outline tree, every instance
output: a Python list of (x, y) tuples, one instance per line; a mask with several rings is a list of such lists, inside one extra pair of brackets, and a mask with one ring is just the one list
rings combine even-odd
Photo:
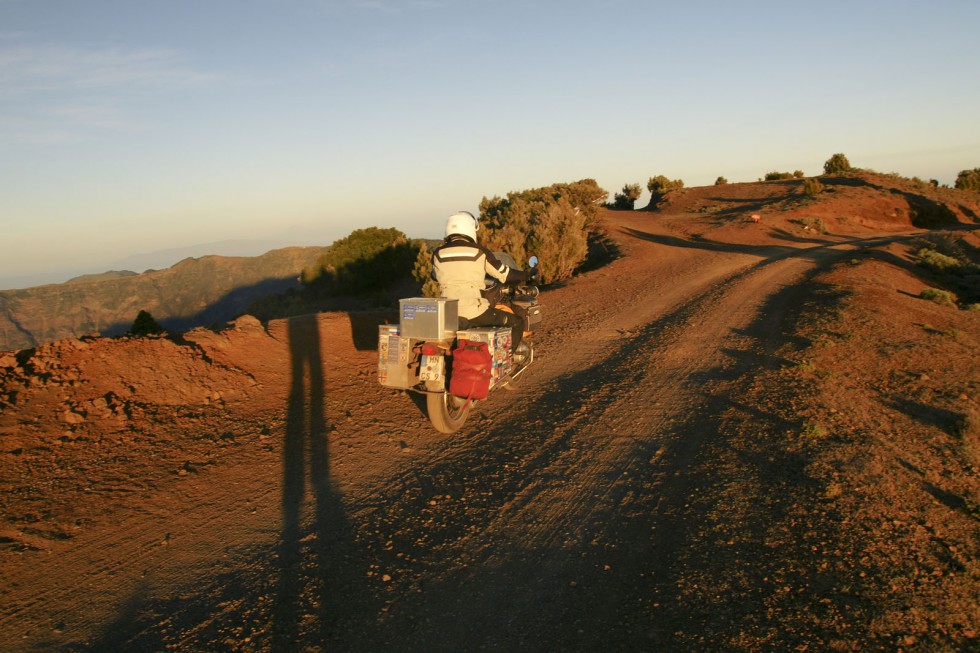
[(818, 179), (814, 178), (807, 178), (804, 182), (804, 194), (809, 197), (814, 197), (823, 191), (824, 187)]
[(414, 268), (412, 273), (414, 278), (421, 284), (421, 291), (423, 296), (428, 297), (440, 297), (440, 291), (439, 285), (432, 275), (433, 267), (433, 255), (425, 244), (420, 245)]
[(852, 168), (846, 156), (842, 153), (834, 153), (824, 164), (824, 172), (829, 175), (834, 174), (843, 174), (851, 171)]
[(641, 195), (642, 190), (639, 184), (625, 184), (621, 193), (615, 193), (613, 207), (620, 210), (633, 210), (636, 202)]
[(393, 283), (408, 276), (411, 272), (417, 257), (419, 244), (407, 238), (404, 233), (394, 228), (370, 227), (356, 230), (346, 237), (336, 241), (318, 259), (315, 265), (302, 271), (301, 280), (306, 286), (324, 294), (355, 294), (386, 289)]
[(672, 180), (663, 175), (649, 178), (647, 185), (648, 190), (652, 193), (660, 195), (664, 194), (669, 191), (684, 188), (684, 183), (682, 179)]
[(163, 330), (150, 313), (145, 310), (140, 310), (128, 332), (130, 335), (137, 336), (157, 335), (163, 333)]
[(971, 170), (963, 170), (959, 172), (955, 184), (955, 189), (966, 190), (977, 192), (980, 192), (980, 168), (975, 168)]
[(647, 187), (651, 194), (650, 205), (655, 206), (660, 203), (667, 193), (671, 191), (683, 188), (684, 183), (681, 179), (671, 180), (662, 174), (648, 179)]
[(493, 251), (504, 251), (520, 264), (524, 264), (532, 253), (538, 256), (541, 281), (546, 283), (570, 277), (587, 256), (589, 238), (595, 230), (598, 208), (609, 194), (591, 178), (568, 184), (556, 184), (546, 187), (508, 193), (506, 198), (483, 198), (480, 205), (481, 228), (478, 233), (479, 241)]
[(728, 184), (728, 180), (724, 177), (723, 176), (719, 176), (716, 180), (714, 184), (715, 185), (723, 185)]

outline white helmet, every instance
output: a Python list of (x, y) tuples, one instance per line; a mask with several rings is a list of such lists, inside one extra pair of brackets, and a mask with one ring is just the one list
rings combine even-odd
[(479, 221), (470, 212), (464, 211), (459, 211), (450, 216), (447, 221), (446, 228), (446, 237), (453, 235), (461, 235), (469, 237), (475, 242), (476, 240), (476, 233), (479, 228)]

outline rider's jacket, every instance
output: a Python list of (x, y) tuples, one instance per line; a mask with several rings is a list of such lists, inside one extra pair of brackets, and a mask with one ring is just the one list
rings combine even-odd
[(439, 282), (442, 297), (458, 300), (458, 316), (471, 319), (480, 315), (489, 308), (489, 303), (482, 292), (485, 288), (485, 279), (488, 275), (502, 282), (520, 281), (526, 275), (522, 271), (513, 269), (500, 261), (492, 252), (465, 236), (452, 235), (433, 253), (433, 277)]

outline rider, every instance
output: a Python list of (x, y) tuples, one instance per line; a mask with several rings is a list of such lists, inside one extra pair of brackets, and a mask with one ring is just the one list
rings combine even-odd
[(433, 253), (433, 276), (439, 284), (442, 297), (458, 299), (458, 311), (461, 329), (483, 326), (509, 326), (512, 330), (513, 351), (517, 354), (524, 328), (523, 319), (513, 313), (494, 308), (484, 295), (485, 279), (488, 275), (503, 283), (519, 283), (533, 279), (534, 271), (528, 273), (511, 268), (502, 262), (487, 248), (477, 243), (475, 235), (480, 226), (477, 218), (467, 211), (460, 211), (450, 216), (447, 221), (445, 242)]

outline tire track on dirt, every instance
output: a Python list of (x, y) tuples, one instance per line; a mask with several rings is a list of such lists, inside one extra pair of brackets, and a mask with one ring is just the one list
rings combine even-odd
[[(139, 604), (153, 593), (181, 594), (197, 584), (204, 568), (212, 571), (228, 564), (227, 560), (215, 563), (215, 551), (230, 552), (229, 534), (244, 530), (255, 534), (262, 531), (256, 509), (275, 488), (230, 499), (224, 492), (214, 492), (215, 487), (226, 489), (253, 484), (237, 470), (226, 469), (204, 478), (190, 479), (166, 493), (137, 499), (139, 505), (111, 528), (73, 541), (53, 544), (50, 555), (42, 559), (25, 575), (18, 575), (18, 584), (30, 584), (35, 588), (29, 598), (6, 611), (0, 620), (0, 630), (15, 643), (30, 638), (32, 650), (63, 647), (65, 632), (71, 637), (84, 632), (97, 633), (101, 625), (112, 622), (112, 615), (127, 614), (126, 605)], [(84, 605), (84, 610), (63, 611), (64, 605)], [(69, 580), (66, 571), (81, 572)], [(192, 515), (208, 515), (208, 519), (194, 519)], [(253, 464), (246, 466), (259, 472), (260, 466)], [(117, 637), (119, 632), (107, 632), (108, 637)]]
[[(546, 342), (540, 364), (531, 369), (521, 391), (486, 402), (465, 431), (350, 483), (328, 501), (345, 519), (305, 512), (313, 489), (291, 492), (300, 522), (286, 548), (281, 506), (275, 496), (288, 482), (280, 460), (238, 457), (191, 491), (156, 497), (161, 513), (130, 511), (114, 531), (79, 542), (86, 548), (45, 569), (85, 568), (82, 585), (63, 589), (59, 579), (31, 573), (44, 590), (0, 626), (6, 634), (19, 616), (31, 613), (31, 623), (16, 623), (17, 632), (52, 623), (62, 607), (101, 602), (99, 610), (76, 610), (66, 625), (75, 632), (103, 633), (93, 646), (120, 644), (146, 649), (180, 644), (193, 651), (212, 648), (249, 624), (261, 644), (340, 641), (356, 650), (387, 644), (397, 651), (476, 647), (475, 631), (490, 649), (548, 642), (550, 648), (582, 649), (603, 624), (616, 623), (626, 597), (641, 593), (616, 573), (639, 554), (626, 550), (639, 541), (650, 544), (643, 557), (662, 557), (653, 568), (659, 593), (685, 543), (684, 504), (691, 487), (683, 473), (711, 435), (712, 419), (697, 415), (714, 409), (700, 386), (728, 364), (721, 350), (731, 337), (732, 323), (745, 324), (784, 274), (777, 265), (801, 257), (803, 268), (822, 257), (816, 249), (774, 248), (768, 258), (751, 251), (687, 252), (670, 276), (648, 272), (636, 278), (617, 278), (615, 264), (601, 283), (617, 301), (608, 313), (580, 305), (581, 324), (562, 331), (563, 343)], [(380, 442), (390, 426), (350, 423), (343, 433), (363, 429)], [(141, 580), (121, 551), (131, 551), (154, 572)], [(171, 517), (179, 517), (184, 529), (171, 544), (160, 544)], [(339, 622), (323, 625), (343, 602), (371, 605), (362, 611), (347, 608)], [(416, 418), (407, 402), (391, 408), (392, 420)], [(253, 503), (236, 496), (238, 480), (250, 491), (265, 490)], [(256, 504), (266, 504), (254, 518), (241, 515)], [(339, 460), (330, 452), (331, 478), (336, 478)], [(32, 641), (53, 646), (65, 640), (54, 637)], [(632, 312), (628, 303), (642, 297), (643, 310)], [(189, 524), (198, 511), (209, 521)], [(553, 605), (540, 605), (542, 596), (555, 597)], [(370, 582), (365, 577), (366, 560), (372, 562)], [(651, 397), (662, 397), (660, 406), (648, 406)], [(669, 535), (651, 539), (651, 529)]]
[[(763, 301), (821, 261), (841, 254), (823, 246), (739, 266), (718, 283), (707, 282), (689, 299), (619, 343), (603, 342), (607, 356), (573, 374), (554, 377), (542, 391), (525, 397), (481, 437), (456, 439), (414, 473), (435, 497), (441, 487), (454, 486), (466, 494), (466, 480), (457, 478), (460, 469), (481, 476), (494, 490), (480, 501), (466, 495), (466, 511), (455, 509), (439, 517), (437, 508), (430, 510), (425, 541), (431, 552), (414, 571), (413, 584), (437, 585), (443, 592), (426, 591), (423, 606), (406, 594), (399, 612), (422, 615), (444, 633), (453, 631), (453, 620), (442, 617), (438, 607), (462, 593), (468, 597), (467, 628), (496, 634), (505, 626), (522, 623), (521, 633), (529, 634), (552, 623), (567, 623), (567, 617), (522, 602), (513, 590), (523, 582), (555, 582), (569, 567), (569, 557), (616, 533), (615, 522), (639, 503), (650, 505), (652, 495), (670, 495), (652, 503), (662, 514), (675, 510), (687, 488), (682, 473), (707, 437), (688, 416), (708, 403), (700, 394), (699, 375), (724, 366), (723, 346), (735, 330), (749, 325)], [(648, 406), (650, 396), (662, 397), (661, 407), (631, 412), (637, 406)], [(599, 619), (580, 607), (581, 618), (601, 624), (608, 614)], [(411, 482), (406, 477), (398, 480), (397, 491), (406, 491)], [(377, 502), (397, 505), (396, 492)], [(533, 560), (535, 571), (529, 574), (522, 561)], [(541, 594), (529, 591), (531, 603)], [(565, 603), (555, 610), (572, 609)]]

